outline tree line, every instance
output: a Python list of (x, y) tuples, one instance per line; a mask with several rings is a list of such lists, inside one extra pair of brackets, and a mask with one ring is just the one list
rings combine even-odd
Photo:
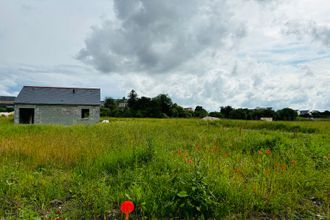
[(319, 111), (314, 111), (300, 115), (300, 117), (309, 118), (330, 118), (330, 111), (327, 110), (323, 112)]
[(254, 120), (260, 120), (260, 118), (272, 118), (275, 120), (295, 120), (298, 116), (298, 115), (297, 111), (290, 108), (285, 108), (276, 111), (271, 108), (258, 108), (254, 109), (240, 108), (236, 109), (230, 106), (225, 106), (227, 107), (221, 107), (219, 113), (220, 117), (232, 119)]
[(133, 90), (129, 93), (127, 98), (123, 97), (122, 99), (114, 99), (110, 97), (106, 98), (103, 105), (101, 109), (101, 116), (120, 117), (140, 117), (161, 118), (176, 117), (187, 118), (196, 116), (193, 111), (191, 111), (180, 106), (176, 103), (173, 103), (170, 97), (166, 94), (160, 94), (157, 96), (152, 98), (141, 96), (143, 97), (138, 97), (138, 94)]
[[(202, 118), (206, 116), (231, 119), (254, 120), (259, 120), (263, 117), (269, 117), (275, 120), (296, 120), (298, 116), (297, 111), (290, 108), (284, 108), (276, 111), (271, 108), (258, 108), (254, 109), (240, 108), (236, 109), (230, 106), (220, 107), (219, 111), (209, 112), (205, 110), (202, 106), (198, 106), (194, 109), (184, 108), (176, 103), (173, 103), (172, 99), (166, 94), (159, 94), (158, 96), (151, 98), (143, 96), (139, 97), (135, 90), (131, 90), (128, 95), (128, 96), (121, 99), (114, 99), (108, 96), (104, 101), (103, 105), (101, 108), (101, 116), (120, 117), (135, 117), (142, 118), (146, 117), (155, 118), (184, 118), (197, 117)], [(315, 112), (314, 117), (330, 117), (329, 110), (324, 112)]]

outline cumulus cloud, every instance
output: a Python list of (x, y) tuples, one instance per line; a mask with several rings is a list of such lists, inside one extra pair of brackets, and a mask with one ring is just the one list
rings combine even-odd
[[(320, 52), (320, 48), (310, 45), (309, 40), (320, 42), (325, 46), (329, 46), (328, 27), (319, 23), (323, 21), (319, 7), (305, 7), (310, 4), (310, 0), (295, 0), (290, 2), (279, 0), (246, 0), (188, 1), (114, 0), (115, 19), (104, 21), (100, 27), (93, 27), (90, 36), (86, 39), (85, 46), (78, 54), (78, 59), (104, 73), (115, 72), (126, 76), (124, 87), (134, 88), (143, 95), (151, 96), (163, 92), (168, 94), (183, 105), (202, 105), (210, 109), (217, 110), (220, 105), (231, 105), (237, 107), (267, 107), (282, 108), (288, 106), (295, 108), (327, 108), (328, 104), (324, 99), (330, 99), (325, 83), (329, 83), (329, 72), (325, 70), (329, 65), (324, 63), (330, 56), (328, 51)], [(316, 86), (321, 82), (323, 86)], [(305, 22), (310, 20), (315, 22)]]
[[(125, 82), (124, 87), (129, 88), (135, 88), (139, 95), (154, 96), (161, 92), (169, 94), (177, 102), (185, 106), (190, 106), (201, 105), (210, 110), (219, 110), (220, 106), (230, 105), (236, 107), (246, 107), (250, 108), (261, 107), (273, 107), (277, 109), (288, 107), (296, 109), (302, 108), (311, 109), (315, 108), (326, 109), (329, 103), (329, 99), (328, 88), (325, 84), (330, 84), (330, 78), (325, 75), (313, 75), (316, 67), (321, 65), (320, 61), (316, 61), (310, 65), (304, 65), (296, 67), (292, 66), (273, 66), (272, 64), (260, 63), (250, 60), (235, 61), (234, 59), (224, 60), (219, 59), (218, 63), (218, 67), (203, 74), (185, 74), (181, 72), (157, 75), (153, 77), (147, 74), (129, 74)], [(233, 70), (231, 66), (235, 66), (236, 74), (232, 74)]]
[[(306, 109), (330, 109), (330, 50), (329, 17), (330, 1), (318, 0), (185, 0), (105, 0), (92, 3), (75, 1), (66, 4), (66, 10), (62, 15), (64, 1), (50, 2), (46, 1), (42, 4), (33, 4), (36, 10), (30, 10), (30, 2), (25, 6), (11, 0), (0, 8), (0, 42), (2, 59), (0, 65), (0, 94), (16, 94), (22, 85), (89, 86), (101, 87), (103, 96), (121, 97), (127, 94), (131, 89), (135, 89), (139, 95), (150, 96), (166, 93), (181, 105), (194, 107), (199, 104), (209, 110), (218, 110), (219, 106), (230, 105), (237, 107), (266, 107), (271, 106), (277, 109), (287, 107)], [(60, 13), (61, 19), (56, 18)], [(75, 33), (70, 32), (74, 27)], [(75, 10), (79, 3), (79, 10)]]
[(164, 1), (144, 0), (114, 0), (114, 9), (117, 20), (107, 21), (103, 22), (102, 27), (93, 27), (92, 33), (86, 41), (86, 46), (78, 54), (77, 58), (85, 63), (90, 64), (102, 72), (114, 72), (125, 73), (142, 71), (156, 73), (163, 73), (172, 70), (208, 50), (229, 46), (236, 38), (240, 38), (244, 36), (244, 26), (231, 21), (232, 13), (227, 0), (220, 0), (216, 1), (208, 0), (202, 2), (197, 0), (183, 0), (179, 1), (175, 0)]

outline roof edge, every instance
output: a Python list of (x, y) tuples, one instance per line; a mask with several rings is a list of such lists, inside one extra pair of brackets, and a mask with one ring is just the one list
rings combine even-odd
[(35, 88), (48, 88), (63, 89), (77, 89), (92, 90), (100, 90), (100, 88), (91, 88), (75, 87), (64, 87), (48, 86), (25, 86), (27, 85), (23, 86), (24, 89), (24, 87)]
[(62, 103), (55, 104), (51, 103), (53, 104), (43, 103), (21, 103), (23, 102), (16, 103), (16, 102), (13, 104), (18, 105), (53, 105), (68, 106), (100, 106), (100, 104), (62, 104), (64, 103), (60, 104)]

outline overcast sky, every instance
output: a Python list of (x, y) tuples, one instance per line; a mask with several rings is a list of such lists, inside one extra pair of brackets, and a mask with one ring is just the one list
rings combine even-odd
[(167, 93), (175, 102), (186, 107), (200, 105), (209, 110), (218, 110), (220, 106), (229, 105), (236, 107), (272, 107), (276, 109), (290, 107), (296, 109), (330, 109), (330, 0), (151, 0), (0, 0), (0, 95), (17, 95), (23, 85), (96, 87), (102, 88), (102, 97), (109, 96), (116, 98), (126, 96), (131, 89), (135, 89), (140, 96), (155, 96), (161, 93)]

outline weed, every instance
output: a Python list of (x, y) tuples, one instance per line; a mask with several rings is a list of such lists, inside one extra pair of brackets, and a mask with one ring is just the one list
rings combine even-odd
[(138, 219), (177, 218), (200, 219), (275, 218), (287, 219), (302, 218), (316, 218), (329, 216), (329, 189), (330, 121), (271, 122), (223, 120), (210, 123), (195, 119), (109, 119), (111, 123), (88, 126), (14, 125), (10, 119), (0, 118), (0, 218), (11, 219), (59, 218), (64, 219), (92, 219), (121, 218), (119, 208), (122, 201), (127, 200), (133, 201), (136, 207), (131, 217)]

